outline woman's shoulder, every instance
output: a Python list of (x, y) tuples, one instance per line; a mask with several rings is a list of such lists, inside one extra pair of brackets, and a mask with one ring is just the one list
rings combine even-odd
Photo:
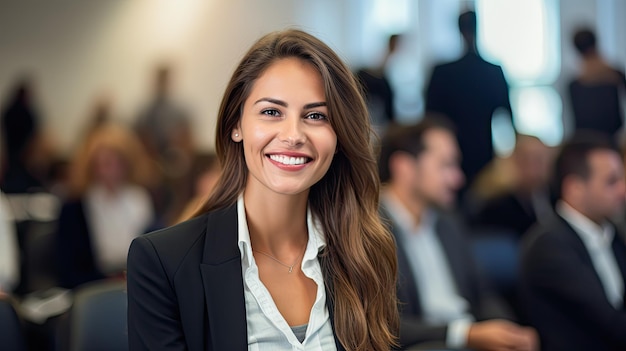
[[(161, 229), (142, 235), (134, 240), (148, 242), (160, 255), (165, 254), (169, 257), (174, 257), (183, 256), (194, 247), (202, 247), (207, 234), (207, 232), (216, 232), (219, 228), (223, 228), (227, 222), (236, 227), (236, 206), (232, 206), (225, 208), (205, 213), (175, 225)], [(234, 224), (229, 222), (235, 221)]]
[(139, 237), (143, 240), (149, 241), (158, 251), (161, 249), (166, 250), (174, 247), (187, 246), (198, 240), (202, 236), (205, 234), (207, 226), (207, 214), (203, 214), (172, 226), (170, 226), (150, 232)]

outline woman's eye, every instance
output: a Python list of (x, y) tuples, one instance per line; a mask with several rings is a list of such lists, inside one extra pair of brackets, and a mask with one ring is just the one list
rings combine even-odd
[(273, 116), (275, 117), (280, 115), (280, 112), (278, 110), (274, 109), (266, 109), (260, 112), (265, 115)]
[(307, 115), (306, 116), (307, 119), (318, 120), (326, 120), (327, 118), (324, 114), (315, 112)]

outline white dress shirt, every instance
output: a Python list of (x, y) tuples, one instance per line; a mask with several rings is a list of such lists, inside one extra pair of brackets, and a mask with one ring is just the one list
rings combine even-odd
[(300, 342), (277, 308), (269, 292), (260, 279), (257, 265), (252, 252), (243, 196), (240, 196), (237, 203), (238, 223), (238, 243), (241, 255), (248, 338), (248, 349), (252, 351), (309, 350), (336, 350), (335, 340), (326, 303), (325, 287), (321, 268), (317, 257), (318, 253), (325, 245), (324, 237), (319, 224), (313, 217), (310, 211), (307, 211), (308, 242), (301, 265), (302, 272), (316, 283), (317, 287), (316, 299), (311, 311), (304, 341)]
[(569, 223), (581, 239), (591, 258), (593, 266), (599, 277), (609, 301), (616, 309), (620, 309), (623, 305), (624, 287), (624, 283), (612, 249), (612, 242), (615, 235), (614, 228), (608, 221), (601, 226), (592, 221), (563, 201), (558, 201), (556, 211), (565, 221)]
[(474, 318), (469, 312), (469, 303), (459, 293), (452, 274), (445, 252), (437, 235), (435, 227), (437, 220), (436, 213), (429, 211), (423, 213), (420, 223), (416, 226), (412, 216), (399, 201), (390, 192), (383, 196), (383, 202), (394, 222), (398, 226), (397, 231), (400, 235), (401, 248), (405, 253), (411, 266), (413, 277), (416, 281), (423, 313), (424, 320), (435, 325), (448, 324), (446, 343), (448, 347), (455, 348), (465, 347), (467, 342), (467, 335)]
[(19, 250), (15, 225), (10, 206), (2, 193), (0, 193), (0, 292), (11, 292), (17, 284), (19, 280)]
[(129, 185), (112, 194), (99, 185), (89, 188), (85, 196), (85, 215), (91, 235), (91, 240), (96, 262), (101, 271), (106, 274), (114, 274), (123, 271), (126, 266), (126, 260), (131, 241), (136, 237), (144, 233), (153, 217), (153, 212), (150, 198), (146, 190), (137, 186)]

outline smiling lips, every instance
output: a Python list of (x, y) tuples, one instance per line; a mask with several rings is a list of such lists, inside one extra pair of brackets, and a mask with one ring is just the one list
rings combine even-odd
[(276, 154), (271, 154), (267, 156), (272, 162), (274, 164), (283, 169), (298, 170), (304, 167), (308, 163), (313, 160), (306, 156), (292, 156)]

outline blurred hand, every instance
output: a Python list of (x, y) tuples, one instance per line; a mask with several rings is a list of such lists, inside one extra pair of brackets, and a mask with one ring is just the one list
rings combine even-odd
[(520, 326), (514, 323), (503, 320), (491, 320), (472, 324), (468, 333), (467, 346), (471, 349), (483, 351), (539, 351), (537, 332), (534, 329)]

